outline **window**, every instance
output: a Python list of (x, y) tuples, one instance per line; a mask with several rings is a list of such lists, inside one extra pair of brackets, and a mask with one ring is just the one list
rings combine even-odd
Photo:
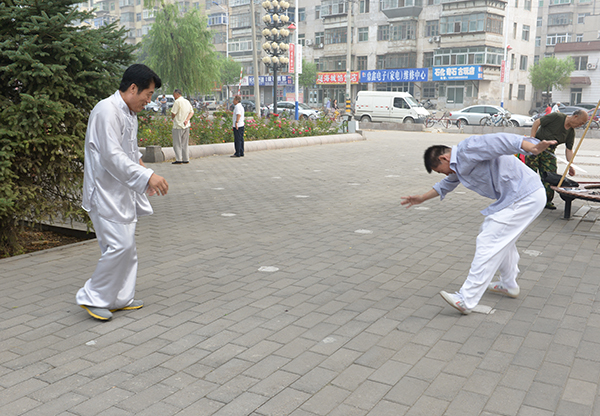
[(428, 37), (438, 36), (439, 32), (439, 20), (432, 20), (430, 21), (426, 21), (425, 32), (425, 37), (430, 38)]
[(571, 88), (571, 95), (570, 93), (571, 99), (570, 103), (580, 103), (582, 99), (582, 88)]
[(508, 94), (508, 98), (506, 98), (510, 101), (512, 99), (513, 91), (512, 92), (513, 88), (513, 84), (509, 84)]
[(527, 41), (529, 41), (530, 31), (530, 26), (526, 25), (523, 25), (522, 34), (522, 40)]
[(575, 65), (575, 70), (586, 70), (587, 68), (588, 60), (588, 56), (578, 56), (580, 57), (573, 56), (572, 59)]
[(318, 5), (316, 6), (315, 7), (315, 19), (317, 19), (317, 20), (321, 18), (320, 10), (320, 6)]
[(322, 45), (324, 42), (324, 32), (316, 32), (315, 35), (315, 45)]
[(518, 87), (518, 91), (517, 100), (525, 100), (525, 98), (526, 86), (521, 84)]
[(528, 56), (526, 55), (521, 55), (520, 60), (519, 70), (527, 70), (528, 60)]
[(134, 5), (133, 0), (119, 0), (119, 6), (122, 7), (128, 6), (132, 6)]
[(134, 22), (135, 14), (131, 12), (126, 12), (128, 13), (121, 13), (120, 20), (122, 22)]
[(391, 53), (393, 54), (381, 55), (377, 56), (377, 69), (385, 69), (408, 68), (412, 68), (416, 67), (416, 53)]
[(240, 15), (235, 15), (231, 16), (230, 21), (230, 27), (234, 29), (237, 28), (244, 28), (251, 27), (250, 15), (248, 14), (238, 14)]
[(298, 43), (303, 46), (305, 46), (305, 34), (298, 34)]
[(230, 53), (233, 52), (252, 51), (252, 37), (242, 37), (240, 38), (230, 39), (229, 42), (228, 49)]
[(142, 13), (136, 13), (136, 21), (141, 21), (142, 19)]
[(557, 14), (549, 14), (548, 17), (548, 26), (568, 25), (572, 23), (572, 13), (559, 13)]
[(435, 98), (436, 87), (436, 83), (434, 82), (423, 82), (422, 85), (422, 98), (427, 98), (432, 99), (430, 98)]
[(531, 10), (532, 4), (532, 0), (525, 0), (524, 3), (524, 9), (527, 10)]
[(488, 64), (493, 65), (500, 65), (504, 55), (504, 50), (501, 48), (483, 47), (456, 48), (440, 49), (435, 51), (434, 58), (434, 66), (461, 65), (463, 64), (474, 65)]
[(367, 65), (368, 63), (368, 57), (366, 56), (358, 56), (357, 59), (357, 70), (366, 70), (368, 69)]
[(546, 45), (549, 46), (555, 45), (559, 43), (563, 43), (570, 42), (571, 36), (569, 33), (562, 33), (560, 34), (548, 34), (546, 37)]
[(341, 28), (327, 29), (324, 31), (325, 36), (325, 40), (324, 44), (332, 44), (347, 43), (347, 27), (339, 27)]
[(321, 57), (319, 61), (320, 69), (322, 71), (344, 71), (346, 68), (346, 55), (341, 56), (333, 56)]
[(155, 13), (157, 10), (158, 9), (153, 9), (149, 10), (145, 9), (144, 11), (143, 9), (143, 18), (146, 19), (150, 19), (154, 18), (155, 14)]
[(570, 4), (571, 2), (571, 0), (549, 0), (549, 4), (551, 5), (564, 4)]
[(536, 26), (538, 27), (542, 27), (543, 20), (540, 16), (539, 18), (538, 16)]
[(535, 39), (535, 47), (540, 47), (541, 45), (541, 37), (539, 36), (538, 35)]
[(477, 13), (473, 14), (441, 17), (439, 23), (439, 33), (442, 34), (464, 33), (475, 32), (489, 32), (503, 35), (503, 18), (504, 17), (488, 13)]
[(576, 37), (576, 42), (583, 42), (583, 34), (577, 34)]
[(405, 7), (422, 6), (423, 2), (422, 0), (381, 0), (380, 4), (381, 10), (394, 9)]
[(518, 23), (514, 22), (513, 27), (513, 39), (516, 39), (517, 37), (517, 24)]
[(321, 6), (320, 10), (321, 12), (321, 17), (333, 16), (346, 13), (346, 8), (347, 2), (344, 0), (324, 0), (321, 2)]
[(364, 42), (368, 41), (368, 32), (369, 28), (368, 27), (364, 27), (362, 28), (358, 28), (358, 42)]
[(226, 43), (226, 33), (224, 32), (215, 32), (213, 36), (213, 43), (216, 44), (221, 44)]
[(516, 56), (515, 54), (511, 54), (510, 61), (510, 69), (512, 70), (516, 69)]
[(578, 14), (577, 23), (580, 24), (586, 23), (585, 22), (585, 17), (590, 15), (588, 14), (590, 13), (580, 13)]
[(534, 60), (533, 64), (536, 65), (539, 63), (540, 59), (539, 55), (534, 55)]
[(115, 4), (116, 3), (112, 2), (110, 4), (110, 10), (113, 11), (115, 10)]
[(229, 0), (229, 6), (232, 7), (238, 6), (249, 5), (251, 1), (247, 0)]
[(391, 41), (398, 40), (405, 40), (416, 39), (416, 33), (417, 21), (404, 21), (402, 22), (395, 23), (392, 25), (390, 25), (390, 34), (389, 36)]
[(519, 6), (519, 1), (517, 0), (515, 0), (515, 6), (513, 7), (518, 8)]
[(360, 0), (359, 3), (359, 13), (369, 13), (370, 5), (370, 0)]
[(428, 68), (434, 67), (433, 66), (433, 52), (427, 52), (423, 54), (423, 67)]
[(306, 13), (305, 8), (299, 8), (298, 11), (298, 16), (299, 22), (307, 21), (306, 20)]
[(219, 14), (215, 14), (208, 16), (208, 25), (210, 28), (210, 26), (226, 24), (227, 21), (227, 17), (225, 13), (217, 13)]
[(386, 26), (378, 26), (378, 30), (377, 39), (379, 41), (385, 41), (389, 40), (389, 25), (384, 25)]

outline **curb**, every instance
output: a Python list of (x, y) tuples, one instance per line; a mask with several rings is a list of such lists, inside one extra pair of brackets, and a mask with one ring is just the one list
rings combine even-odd
[[(349, 133), (347, 134), (339, 134), (276, 139), (267, 140), (247, 141), (244, 142), (244, 148), (245, 152), (250, 152), (268, 150), (273, 150), (298, 147), (359, 141), (367, 139), (360, 133)], [(189, 151), (190, 159), (195, 158), (199, 158), (217, 155), (227, 155), (235, 153), (234, 142), (222, 143), (190, 146)], [(172, 147), (161, 148), (164, 157), (164, 161), (175, 159), (175, 154)], [(145, 148), (140, 148), (141, 153), (145, 156)]]

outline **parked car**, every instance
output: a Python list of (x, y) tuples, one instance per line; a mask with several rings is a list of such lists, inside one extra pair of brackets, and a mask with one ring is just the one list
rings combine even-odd
[(148, 111), (159, 112), (161, 111), (161, 105), (155, 101), (153, 101), (149, 103), (144, 107), (144, 110)]
[(587, 112), (590, 110), (588, 109), (583, 107), (575, 106), (559, 106), (559, 110), (560, 112), (568, 115), (572, 115), (575, 111), (580, 110)]
[[(240, 101), (243, 107), (245, 112), (255, 112), (255, 108), (256, 108), (255, 102), (250, 100), (245, 99)], [(233, 111), (234, 107), (234, 106), (232, 103), (229, 108), (230, 111)]]
[(590, 110), (594, 110), (596, 107), (597, 103), (576, 103), (575, 106), (584, 108)]
[[(313, 109), (304, 103), (298, 103), (299, 119), (310, 119), (314, 120), (320, 116), (320, 111)], [(293, 116), (295, 112), (295, 103), (288, 101), (282, 101), (277, 103), (277, 113), (280, 114), (285, 113), (290, 114)], [(269, 114), (273, 114), (273, 104), (271, 104), (267, 107)]]
[[(465, 125), (480, 125), (482, 121), (485, 117), (500, 113), (503, 114), (510, 113), (502, 107), (489, 105), (475, 105), (456, 111), (453, 110), (449, 118), (452, 123), (457, 125), (459, 128)], [(516, 114), (511, 114), (510, 121), (511, 124), (516, 127), (529, 127), (533, 125), (533, 119), (528, 116)]]

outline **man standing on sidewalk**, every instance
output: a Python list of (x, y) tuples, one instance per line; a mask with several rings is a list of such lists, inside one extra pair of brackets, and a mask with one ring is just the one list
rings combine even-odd
[(152, 214), (152, 208), (145, 193), (163, 195), (168, 191), (167, 181), (143, 165), (137, 143), (138, 122), (136, 113), (141, 112), (150, 101), (155, 89), (161, 87), (161, 79), (146, 65), (134, 64), (125, 71), (118, 91), (96, 105), (90, 115), (86, 134), (82, 207), (88, 212), (93, 224), (102, 255), (91, 277), (77, 293), (76, 302), (94, 318), (105, 321), (111, 319), (113, 310), (140, 309), (144, 301), (134, 299), (138, 262), (135, 241), (135, 229), (138, 216)]
[(241, 103), (241, 96), (236, 95), (233, 100), (234, 107), (233, 112), (233, 127), (234, 141), (235, 153), (231, 157), (244, 157), (244, 120), (245, 112), (243, 107)]
[[(542, 212), (545, 202), (544, 189), (537, 174), (515, 157), (515, 153), (538, 154), (557, 142), (553, 141), (540, 141), (511, 134), (500, 133), (480, 136), (471, 136), (452, 148), (443, 145), (433, 146), (427, 149), (424, 155), (425, 167), (428, 172), (434, 171), (446, 175), (444, 179), (434, 185), (432, 189), (421, 195), (402, 197), (402, 205), (413, 206), (438, 196), (442, 199), (460, 184), (486, 197), (497, 200), (481, 212), (486, 216), (476, 241), (476, 252), (467, 278), (459, 292), (451, 294), (441, 290), (440, 295), (452, 306), (464, 314), (470, 313), (476, 306), (486, 290), (504, 294), (516, 298), (520, 291), (517, 281), (519, 255), (515, 243), (527, 227)], [(498, 269), (500, 273), (500, 280), (496, 283), (491, 281)]]
[(194, 114), (193, 108), (190, 102), (182, 96), (181, 90), (175, 88), (173, 95), (175, 100), (171, 112), (173, 123), (172, 137), (173, 139), (173, 145), (176, 161), (172, 164), (185, 164), (189, 163), (189, 136), (190, 120)]

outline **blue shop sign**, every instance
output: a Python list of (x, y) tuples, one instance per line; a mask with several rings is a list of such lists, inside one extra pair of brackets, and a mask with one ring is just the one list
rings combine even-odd
[(428, 81), (428, 68), (403, 68), (401, 69), (369, 70), (364, 70), (360, 71), (360, 76), (359, 83), (382, 82), (424, 82)]
[(468, 65), (466, 66), (456, 66), (434, 67), (433, 72), (432, 81), (472, 80), (479, 80), (483, 79), (483, 70), (481, 65)]
[[(294, 83), (293, 77), (288, 75), (281, 75), (277, 77), (277, 82), (278, 86), (285, 85), (293, 85)], [(259, 86), (273, 86), (274, 76), (259, 76)], [(249, 86), (254, 86), (254, 76), (248, 76), (248, 82)]]

